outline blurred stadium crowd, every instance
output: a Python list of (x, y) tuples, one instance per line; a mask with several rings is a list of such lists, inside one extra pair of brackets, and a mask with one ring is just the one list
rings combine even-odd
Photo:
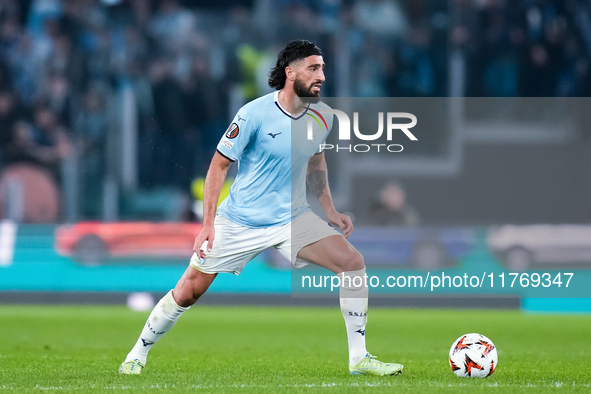
[[(109, 135), (120, 132), (116, 120), (124, 116), (116, 96), (124, 87), (132, 92), (137, 140), (138, 187), (175, 187), (187, 189), (191, 178), (204, 175), (216, 142), (235, 110), (245, 102), (269, 91), (266, 77), (279, 49), (290, 39), (305, 38), (316, 41), (324, 50), (328, 65), (324, 96), (446, 96), (458, 93), (469, 96), (591, 96), (591, 2), (585, 0), (229, 0), (159, 0), (0, 0), (0, 163), (3, 168), (22, 161), (44, 167), (58, 183), (67, 182), (68, 172), (59, 168), (72, 155), (78, 158), (77, 170), (83, 179), (76, 185), (83, 201), (100, 195), (105, 174), (116, 169), (110, 167)], [(450, 63), (453, 56), (460, 60), (462, 83), (454, 88)], [(82, 216), (99, 216), (99, 203), (84, 205)]]

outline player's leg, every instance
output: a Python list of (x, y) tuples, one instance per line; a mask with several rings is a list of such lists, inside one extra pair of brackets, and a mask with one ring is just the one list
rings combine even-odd
[(189, 265), (185, 272), (178, 282), (175, 288), (167, 293), (155, 306), (147, 320), (135, 345), (129, 353), (120, 368), (119, 372), (125, 374), (139, 374), (146, 362), (147, 356), (149, 351), (155, 343), (163, 337), (174, 325), (180, 316), (204, 294), (217, 275), (201, 272)]
[(189, 307), (195, 303), (207, 290), (217, 275), (217, 273), (209, 274), (211, 273), (205, 273), (196, 269), (191, 265), (190, 265), (185, 272), (172, 291), (175, 302), (181, 307)]
[(360, 253), (340, 234), (331, 235), (305, 246), (299, 250), (297, 257), (328, 269), (337, 274), (345, 272), (363, 270), (365, 269), (364, 259)]
[(252, 229), (234, 223), (218, 215), (215, 222), (216, 239), (212, 249), (205, 259), (200, 259), (194, 254), (187, 269), (176, 285), (156, 306), (147, 321), (136, 344), (120, 368), (120, 373), (140, 373), (150, 349), (165, 333), (171, 329), (181, 315), (205, 293), (219, 272), (239, 274), (247, 263), (267, 247), (268, 233), (274, 229)]
[(349, 364), (351, 374), (391, 375), (401, 373), (403, 365), (395, 363), (383, 363), (377, 360), (367, 352), (365, 340), (365, 329), (367, 321), (368, 307), (368, 291), (365, 264), (362, 256), (342, 235), (331, 235), (303, 247), (298, 253), (297, 257), (326, 268), (339, 275), (341, 280), (340, 295), (340, 306), (345, 322), (347, 333), (349, 349)]
[(298, 257), (328, 269), (341, 277), (340, 300), (340, 306), (346, 325), (349, 348), (349, 365), (356, 365), (367, 353), (365, 342), (365, 328), (367, 320), (368, 302), (368, 289), (364, 282), (365, 268), (363, 257), (342, 235), (332, 235), (306, 246), (299, 251)]

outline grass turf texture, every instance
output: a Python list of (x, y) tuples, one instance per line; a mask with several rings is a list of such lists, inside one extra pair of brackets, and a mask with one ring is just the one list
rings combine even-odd
[[(189, 391), (220, 392), (394, 392), (401, 393), (434, 392), (591, 392), (591, 349), (589, 342), (591, 316), (553, 315), (529, 315), (513, 311), (371, 309), (367, 329), (368, 349), (385, 361), (402, 362), (405, 366), (405, 375), (389, 377), (349, 376), (347, 366), (347, 344), (342, 317), (338, 308), (194, 307), (181, 318), (174, 329), (154, 346), (141, 376), (122, 376), (117, 373), (119, 365), (135, 341), (148, 314), (133, 312), (124, 307), (92, 306), (75, 307), (67, 306), (0, 306), (0, 392), (52, 392), (56, 391), (99, 392)], [(469, 332), (478, 332), (490, 337), (498, 348), (499, 364), (497, 371), (487, 379), (461, 379), (452, 374), (447, 359), (449, 348), (458, 336)]]

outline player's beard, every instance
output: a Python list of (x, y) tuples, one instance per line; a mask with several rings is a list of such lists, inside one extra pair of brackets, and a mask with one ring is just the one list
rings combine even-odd
[(319, 102), (321, 97), (320, 91), (316, 92), (312, 92), (312, 87), (318, 82), (315, 82), (308, 87), (307, 88), (300, 78), (296, 77), (293, 85), (294, 91), (298, 97), (306, 98), (305, 102), (315, 103)]

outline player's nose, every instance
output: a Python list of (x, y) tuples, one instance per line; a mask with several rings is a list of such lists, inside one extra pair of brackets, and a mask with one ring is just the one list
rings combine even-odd
[(324, 70), (322, 69), (320, 69), (319, 74), (319, 80), (322, 82), (326, 81), (325, 80)]
[(324, 82), (325, 80), (324, 70), (321, 68), (316, 71), (316, 75), (315, 76), (319, 82)]

